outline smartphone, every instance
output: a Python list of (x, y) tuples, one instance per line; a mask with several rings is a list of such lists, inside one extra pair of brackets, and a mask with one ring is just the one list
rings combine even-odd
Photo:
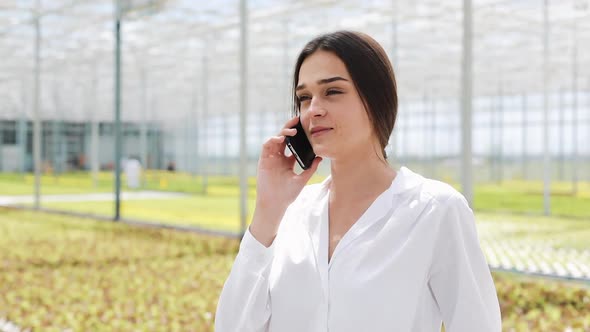
[(292, 152), (301, 168), (305, 170), (312, 166), (313, 161), (316, 156), (314, 152), (311, 144), (307, 137), (303, 128), (300, 119), (295, 127), (291, 127), (297, 129), (297, 132), (295, 136), (286, 136), (286, 143), (291, 152)]

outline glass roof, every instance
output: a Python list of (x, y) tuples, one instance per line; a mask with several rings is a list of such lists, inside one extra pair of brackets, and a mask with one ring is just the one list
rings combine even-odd
[[(248, 7), (248, 111), (288, 113), (291, 76), (296, 55), (305, 43), (320, 33), (343, 29), (363, 31), (377, 39), (387, 51), (394, 64), (401, 103), (425, 98), (459, 99), (461, 90), (462, 27), (462, 0), (422, 0), (336, 1), (250, 0)], [(142, 8), (126, 13), (122, 27), (123, 77), (122, 118), (126, 121), (148, 120), (172, 125), (204, 112), (205, 100), (208, 114), (239, 113), (239, 44), (239, 0), (198, 1), (188, 0), (136, 0), (132, 3)], [(113, 115), (114, 1), (96, 0), (39, 0), (41, 41), (41, 113), (43, 119), (91, 120), (112, 121)], [(539, 94), (543, 92), (543, 0), (475, 0), (473, 4), (473, 89), (475, 97), (504, 95)], [(34, 78), (35, 20), (38, 5), (36, 0), (0, 0), (0, 119), (32, 118), (32, 98)], [(578, 90), (590, 91), (590, 1), (586, 0), (549, 1), (549, 92), (571, 91), (576, 79)]]

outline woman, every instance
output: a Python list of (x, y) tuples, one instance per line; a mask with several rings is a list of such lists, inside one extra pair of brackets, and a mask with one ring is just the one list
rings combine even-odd
[[(440, 331), (443, 321), (447, 332), (466, 331), (501, 331), (501, 320), (496, 291), (484, 256), (479, 245), (472, 211), (463, 196), (447, 184), (425, 178), (403, 167), (397, 172), (387, 163), (384, 149), (393, 130), (397, 111), (396, 85), (392, 68), (382, 47), (368, 35), (354, 32), (341, 31), (317, 37), (305, 46), (298, 58), (294, 72), (295, 112), (299, 116), (289, 120), (278, 135), (265, 141), (258, 166), (257, 197), (253, 220), (240, 245), (240, 249), (220, 297), (216, 317), (216, 331), (298, 331)], [(311, 167), (300, 174), (294, 173), (294, 156), (285, 156), (285, 136), (295, 136), (297, 120), (301, 122), (317, 156)], [(306, 185), (323, 157), (331, 159), (331, 175), (320, 184)]]

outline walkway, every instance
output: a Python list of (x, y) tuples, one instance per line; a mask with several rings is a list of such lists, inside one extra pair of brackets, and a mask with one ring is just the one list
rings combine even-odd
[[(115, 197), (114, 193), (90, 193), (88, 194), (70, 194), (48, 195), (43, 195), (41, 199), (44, 202), (81, 202), (104, 201), (114, 201)], [(186, 197), (189, 196), (186, 194), (169, 192), (147, 191), (139, 191), (135, 192), (121, 192), (121, 200), (142, 200), (165, 199), (170, 199)], [(34, 203), (34, 199), (33, 195), (15, 195), (13, 196), (0, 196), (0, 206), (30, 204)]]

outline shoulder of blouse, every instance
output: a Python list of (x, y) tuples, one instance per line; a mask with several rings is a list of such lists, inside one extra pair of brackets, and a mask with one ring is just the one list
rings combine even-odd
[(438, 204), (442, 204), (446, 205), (450, 204), (454, 202), (459, 203), (463, 203), (467, 204), (466, 200), (462, 193), (449, 184), (445, 182), (428, 178), (424, 178), (422, 185), (418, 187), (419, 193), (424, 196), (432, 198), (433, 203)]

